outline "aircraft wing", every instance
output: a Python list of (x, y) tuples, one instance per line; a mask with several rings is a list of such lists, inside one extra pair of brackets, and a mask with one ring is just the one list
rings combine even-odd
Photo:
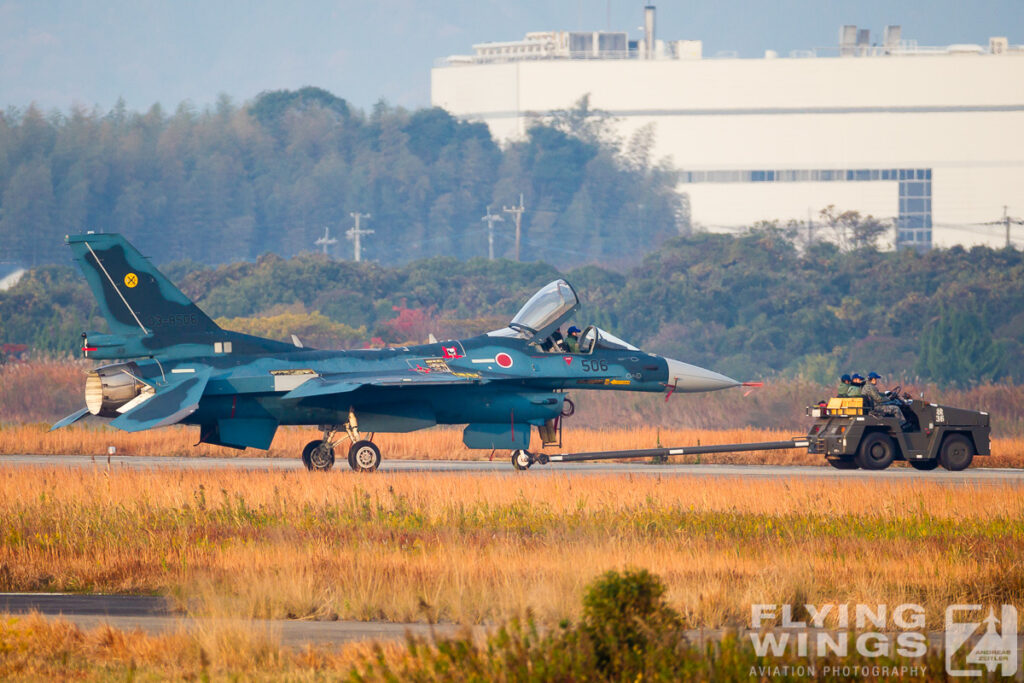
[(347, 374), (315, 376), (281, 397), (285, 400), (318, 396), (344, 394), (366, 386), (388, 387), (469, 385), (486, 383), (491, 381), (478, 372), (459, 374), (434, 372), (420, 373), (407, 370), (400, 370), (390, 372), (363, 374)]
[(179, 422), (197, 409), (211, 372), (211, 368), (202, 368), (180, 379), (154, 387), (155, 391), (144, 398), (145, 393), (131, 402), (135, 404), (112, 421), (112, 425), (122, 430), (132, 432), (170, 425)]

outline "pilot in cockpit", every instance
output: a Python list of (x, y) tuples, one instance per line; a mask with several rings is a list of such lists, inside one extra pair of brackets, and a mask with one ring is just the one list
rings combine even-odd
[(580, 349), (579, 338), (581, 331), (577, 326), (573, 325), (568, 328), (564, 342), (565, 343), (566, 351), (570, 353), (579, 353)]

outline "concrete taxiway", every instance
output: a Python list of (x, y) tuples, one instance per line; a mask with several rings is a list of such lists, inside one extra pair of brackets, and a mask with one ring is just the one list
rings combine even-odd
[[(1024, 485), (1024, 469), (986, 468), (973, 467), (961, 472), (949, 472), (941, 468), (930, 472), (921, 472), (905, 466), (894, 466), (883, 471), (839, 470), (824, 466), (757, 465), (687, 464), (676, 463), (654, 464), (644, 461), (612, 462), (553, 463), (546, 465), (535, 465), (526, 472), (516, 472), (506, 457), (489, 461), (423, 460), (389, 460), (385, 457), (379, 470), (386, 473), (408, 472), (483, 473), (511, 476), (537, 476), (545, 473), (574, 474), (689, 476), (744, 478), (778, 478), (869, 479), (885, 481), (921, 481), (945, 483), (1006, 484)], [(38, 466), (53, 467), (102, 467), (139, 469), (210, 470), (230, 468), (254, 471), (296, 471), (304, 469), (300, 459), (236, 457), (229, 458), (201, 457), (44, 455), (0, 455), (0, 467)], [(334, 472), (348, 472), (344, 463), (337, 463)]]

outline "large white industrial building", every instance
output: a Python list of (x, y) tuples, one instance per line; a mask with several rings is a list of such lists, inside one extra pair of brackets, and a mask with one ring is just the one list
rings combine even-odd
[[(880, 45), (872, 45), (867, 31), (843, 26), (835, 50), (798, 51), (782, 57), (769, 52), (762, 59), (704, 58), (700, 41), (665, 42), (654, 39), (654, 8), (647, 8), (645, 37), (632, 42), (625, 33), (532, 32), (522, 41), (474, 44), (474, 55), (449, 57), (432, 70), (432, 103), (462, 118), (486, 122), (498, 140), (520, 138), (538, 115), (570, 108), (587, 93), (592, 107), (610, 112), (624, 137), (649, 124), (653, 125), (656, 157), (668, 157), (682, 172), (680, 190), (689, 196), (692, 225), (713, 230), (734, 230), (761, 220), (813, 222), (825, 205), (891, 220), (896, 228), (888, 243), (921, 249), (958, 244), (1003, 246), (1006, 238), (1001, 216), (1024, 216), (1024, 49), (998, 37), (987, 44), (924, 48), (900, 39), (900, 27), (888, 27)], [(1013, 226), (1017, 247), (1024, 243), (1024, 228)]]

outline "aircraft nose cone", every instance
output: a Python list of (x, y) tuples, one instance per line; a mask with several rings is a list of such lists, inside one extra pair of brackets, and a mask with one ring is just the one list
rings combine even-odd
[(741, 383), (728, 377), (703, 368), (675, 360), (666, 358), (668, 366), (668, 379), (667, 383), (670, 387), (675, 385), (675, 391), (684, 392), (696, 392), (711, 391), (729, 388), (742, 385)]

